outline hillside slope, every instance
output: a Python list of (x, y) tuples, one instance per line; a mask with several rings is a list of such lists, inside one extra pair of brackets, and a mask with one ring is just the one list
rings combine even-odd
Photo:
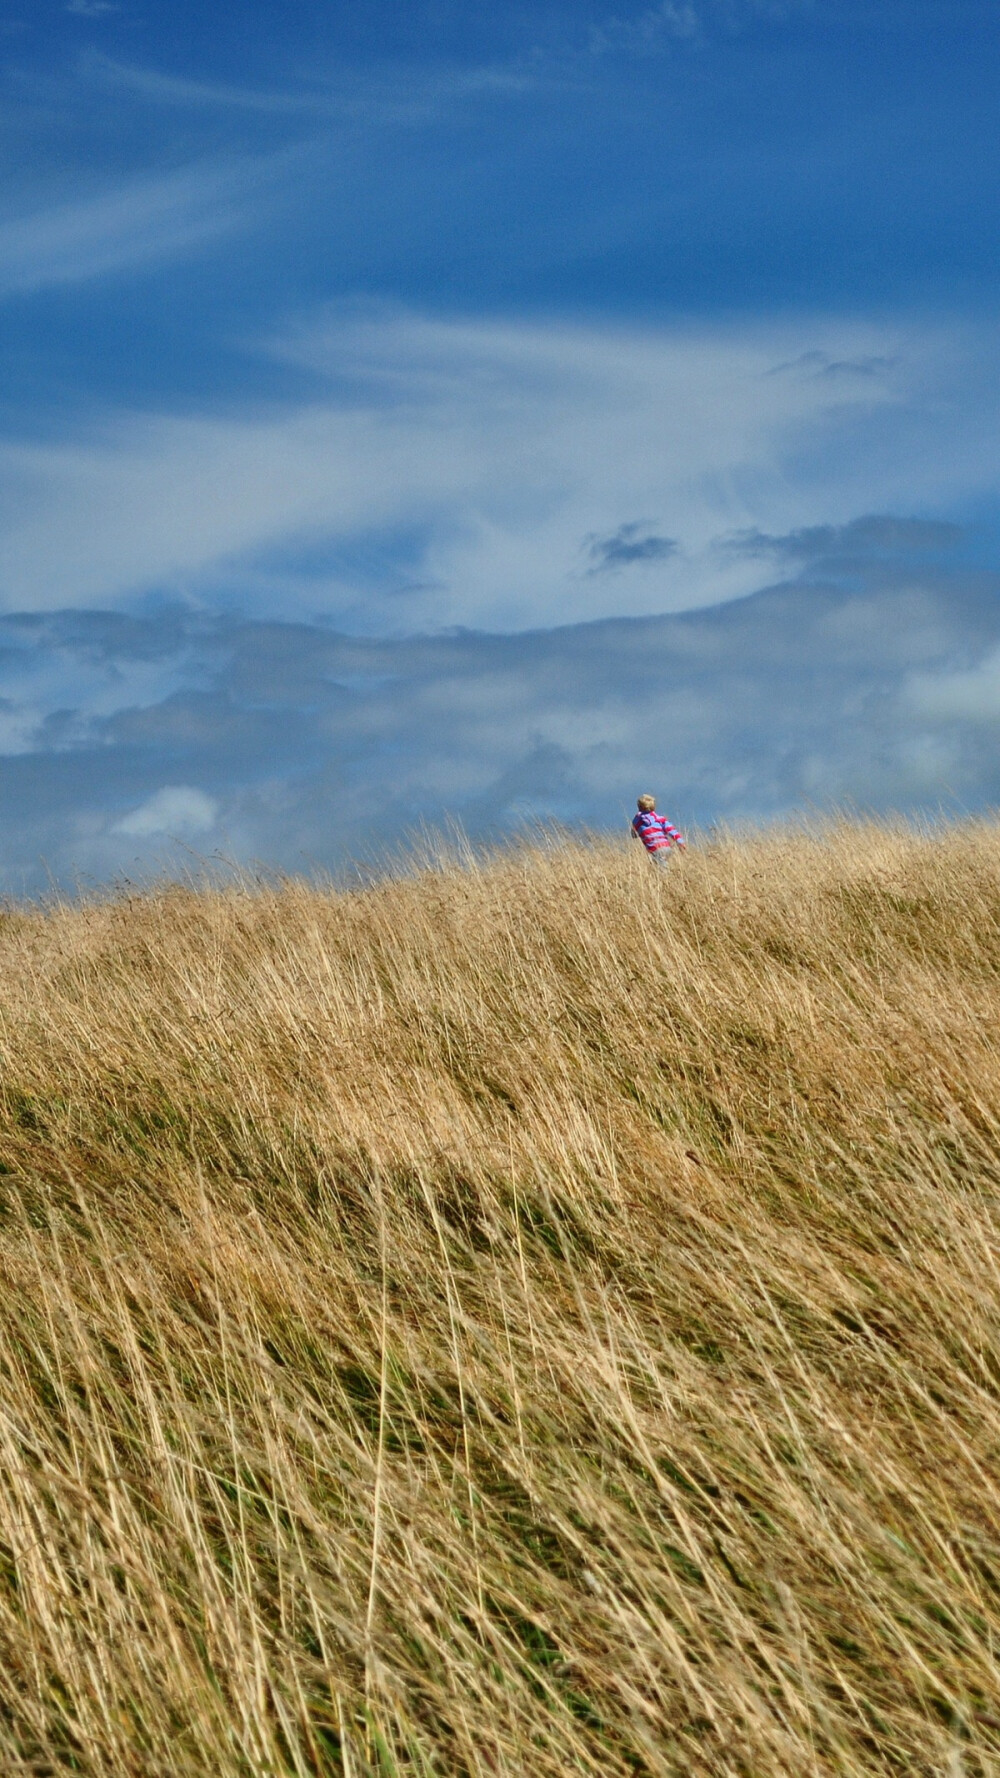
[(0, 1760), (3, 1771), (147, 1774), (657, 1774), (1000, 1773), (1000, 831), (973, 825), (938, 841), (862, 827), (707, 846), (664, 876), (622, 847), (553, 845), (338, 896), (304, 888), (162, 894), (0, 918)]

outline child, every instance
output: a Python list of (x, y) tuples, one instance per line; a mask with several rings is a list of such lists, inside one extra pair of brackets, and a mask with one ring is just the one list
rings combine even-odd
[(668, 822), (665, 817), (656, 813), (654, 796), (647, 794), (638, 797), (638, 813), (633, 819), (631, 826), (633, 837), (640, 839), (651, 857), (659, 865), (667, 865), (674, 849), (686, 850), (686, 843), (682, 833)]

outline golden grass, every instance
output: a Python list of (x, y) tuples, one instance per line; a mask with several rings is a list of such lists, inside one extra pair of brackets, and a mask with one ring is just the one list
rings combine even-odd
[(343, 895), (304, 888), (163, 893), (0, 918), (0, 1772), (135, 1774), (739, 1775), (1000, 1774), (1000, 830), (973, 824), (936, 839), (862, 826), (707, 845), (664, 875), (619, 845), (544, 845)]

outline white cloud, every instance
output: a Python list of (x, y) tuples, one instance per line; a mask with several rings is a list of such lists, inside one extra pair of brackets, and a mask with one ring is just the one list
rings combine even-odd
[[(761, 564), (751, 551), (718, 547), (734, 531), (782, 534), (846, 522), (865, 512), (943, 513), (996, 489), (1000, 440), (988, 393), (997, 344), (991, 331), (835, 319), (632, 330), (547, 323), (466, 322), (378, 312), (367, 317), (329, 316), (290, 334), (271, 348), (315, 376), (317, 392), (307, 404), (245, 417), (108, 416), (87, 442), (0, 444), (0, 584), (6, 609), (115, 604), (155, 587), (264, 613), (324, 613), (349, 627), (383, 632), (462, 624), (502, 629), (687, 608), (740, 596), (760, 584)], [(593, 575), (592, 539), (630, 536), (638, 524), (643, 536), (675, 540), (678, 547)], [(817, 357), (841, 368), (833, 380), (816, 372)]]
[(690, 0), (660, 0), (659, 4), (629, 17), (613, 15), (591, 31), (591, 48), (593, 53), (600, 54), (612, 49), (643, 53), (656, 49), (669, 40), (692, 41), (702, 36), (702, 18)]
[(188, 838), (204, 834), (214, 826), (218, 815), (218, 805), (214, 799), (195, 788), (184, 786), (168, 786), (159, 790), (111, 828), (113, 833), (139, 838), (162, 836)]
[(908, 711), (933, 721), (984, 724), (1000, 722), (1000, 650), (993, 650), (974, 667), (934, 674), (915, 675), (906, 689), (905, 700)]
[[(164, 74), (155, 69), (125, 64), (103, 54), (92, 53), (82, 61), (83, 72), (103, 85), (133, 93), (156, 104), (183, 107), (204, 107), (212, 109), (233, 109), (272, 114), (312, 112), (329, 109), (329, 103), (324, 94), (314, 91), (299, 92), (271, 91), (230, 86), (223, 83), (186, 78)], [(78, 0), (78, 8), (89, 4), (89, 0)]]
[(590, 32), (591, 51), (597, 55), (612, 51), (647, 54), (674, 42), (702, 44), (713, 30), (736, 34), (755, 21), (779, 23), (797, 12), (809, 11), (814, 0), (700, 0), (696, 6), (692, 0), (658, 0), (655, 4), (631, 13), (611, 14)]
[(130, 93), (153, 104), (179, 108), (243, 111), (273, 116), (295, 116), (332, 120), (359, 120), (371, 126), (425, 124), (438, 118), (442, 111), (466, 101), (480, 101), (491, 96), (510, 97), (537, 90), (541, 80), (538, 70), (499, 66), (408, 70), (405, 79), (348, 77), (341, 72), (327, 78), (317, 75), (294, 90), (250, 88), (165, 74), (153, 68), (124, 63), (94, 51), (81, 60), (82, 73), (104, 86)]
[(242, 227), (257, 214), (270, 180), (287, 164), (287, 154), (268, 159), (199, 163), (166, 174), (152, 174), (126, 181), (101, 192), (0, 221), (0, 297), (106, 276), (192, 250), (206, 241)]

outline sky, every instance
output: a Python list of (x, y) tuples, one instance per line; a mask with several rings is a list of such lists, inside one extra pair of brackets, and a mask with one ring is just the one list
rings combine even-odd
[(1000, 428), (997, 423), (1000, 10), (993, 0), (626, 0), (476, 5), (449, 0), (228, 0), (0, 0), (0, 893), (19, 895), (126, 880), (215, 858), (289, 871), (338, 870), (425, 826), (453, 822), (491, 840), (543, 818), (621, 831), (641, 789), (694, 830), (844, 806), (933, 815), (990, 809), (1000, 796)]

